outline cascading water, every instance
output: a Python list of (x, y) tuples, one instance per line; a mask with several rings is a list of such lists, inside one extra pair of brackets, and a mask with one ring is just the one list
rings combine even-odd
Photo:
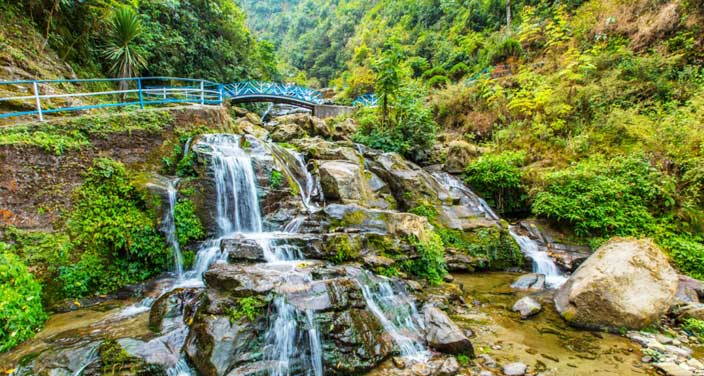
[(367, 272), (360, 274), (357, 280), (369, 309), (380, 321), (386, 332), (388, 332), (399, 349), (402, 356), (413, 360), (420, 361), (427, 359), (430, 354), (427, 348), (419, 341), (408, 335), (420, 333), (424, 329), (413, 301), (406, 294), (396, 294), (388, 281), (382, 280), (377, 281)]
[(544, 274), (546, 283), (551, 288), (558, 288), (568, 279), (560, 270), (547, 252), (541, 249), (536, 241), (527, 236), (521, 235), (516, 232), (514, 226), (509, 226), (509, 230), (511, 235), (517, 242), (522, 252), (532, 260), (533, 270), (534, 273)]
[[(547, 285), (552, 288), (558, 288), (565, 282), (567, 278), (559, 269), (547, 252), (541, 249), (536, 241), (526, 236), (521, 235), (516, 232), (514, 226), (509, 226), (509, 233), (515, 239), (523, 254), (530, 258), (533, 262), (533, 272), (545, 275)], [(457, 178), (450, 174), (443, 172), (432, 172), (433, 177), (442, 185), (452, 192), (457, 193), (460, 197), (460, 201), (463, 205), (467, 205), (483, 212), (487, 218), (499, 221), (500, 218), (483, 199), (478, 196), (465, 185)]]
[(300, 153), (296, 153), (288, 149), (272, 143), (270, 146), (272, 154), (275, 156), (286, 171), (287, 175), (292, 177), (296, 185), (304, 205), (309, 212), (317, 211), (318, 207), (312, 201), (312, 196), (316, 193), (317, 187), (316, 181), (312, 175), (307, 170), (304, 158)]
[(165, 215), (165, 218), (163, 222), (163, 229), (166, 235), (166, 239), (173, 252), (174, 263), (174, 267), (177, 278), (180, 281), (183, 277), (183, 259), (176, 230), (175, 215), (175, 211), (177, 200), (177, 193), (176, 184), (178, 183), (178, 179), (169, 180), (167, 188), (167, 192), (169, 205), (169, 209)]

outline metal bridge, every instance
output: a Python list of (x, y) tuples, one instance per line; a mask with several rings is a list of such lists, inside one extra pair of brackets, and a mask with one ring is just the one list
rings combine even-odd
[(330, 116), (351, 111), (352, 107), (327, 105), (323, 103), (323, 96), (319, 91), (293, 84), (251, 81), (223, 84), (205, 80), (164, 77), (143, 77), (139, 78), (111, 79), (26, 80), (18, 81), (0, 81), (0, 119), (33, 116), (41, 121), (45, 121), (45, 115), (62, 112), (83, 112), (94, 109), (124, 107), (134, 107), (143, 108), (155, 105), (182, 104), (221, 105), (227, 101), (232, 103), (269, 102), (290, 104), (310, 109), (315, 114), (319, 112)]

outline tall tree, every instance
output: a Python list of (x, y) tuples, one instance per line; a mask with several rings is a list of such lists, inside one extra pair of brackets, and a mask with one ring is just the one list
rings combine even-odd
[[(138, 14), (132, 9), (127, 7), (123, 7), (115, 10), (110, 20), (107, 38), (107, 45), (103, 53), (110, 66), (110, 72), (119, 78), (128, 78), (135, 77), (138, 73), (139, 68), (144, 67), (146, 64), (136, 40), (142, 32), (142, 26)], [(120, 81), (120, 90), (126, 90), (128, 85), (128, 81)]]
[(387, 125), (389, 109), (389, 103), (399, 90), (401, 83), (401, 74), (399, 66), (403, 57), (398, 43), (390, 39), (385, 45), (383, 53), (373, 66), (375, 75), (375, 90), (377, 95), (380, 99), (382, 104), (382, 127)]

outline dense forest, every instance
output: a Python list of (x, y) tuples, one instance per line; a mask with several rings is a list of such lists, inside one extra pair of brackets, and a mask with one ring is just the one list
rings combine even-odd
[[(549, 219), (574, 231), (574, 235), (596, 246), (611, 236), (652, 235), (671, 252), (679, 267), (695, 276), (704, 278), (702, 234), (704, 223), (703, 117), (704, 7), (697, 2), (595, 0), (562, 2), (526, 1), (511, 2), (508, 9), (505, 1), (326, 1), (306, 0), (288, 5), (287, 19), (266, 25), (274, 30), (289, 72), (305, 72), (307, 81), (336, 87), (342, 100), (373, 92), (391, 101), (389, 119), (382, 121), (380, 113), (357, 113), (362, 129), (356, 140), (388, 150), (401, 151), (421, 162), (433, 163), (446, 157), (447, 150), (426, 153), (436, 136), (446, 144), (453, 140), (480, 155), (466, 166), (467, 182), (504, 214), (519, 216), (530, 214)], [(258, 1), (257, 6), (249, 9), (253, 24), (278, 10)]]
[[(216, 232), (200, 215), (202, 180), (213, 177), (200, 170), (208, 163), (187, 151), (204, 134), (233, 130), (255, 136), (238, 141), (237, 147), (268, 155), (254, 167), (282, 162), (290, 165), (254, 176), (270, 185), (258, 188), (264, 217), (295, 217), (296, 212), (267, 213), (284, 191), (309, 205), (316, 190), (295, 180), (312, 171), (322, 190), (336, 174), (321, 172), (330, 159), (354, 170), (347, 182), (383, 180), (372, 189), (364, 185), (358, 198), (344, 200), (345, 188), (334, 191), (332, 203), (361, 205), (384, 213), (383, 220), (346, 212), (326, 221), (304, 213), (353, 239), (360, 226), (394, 220), (396, 214), (411, 214), (428, 223), (429, 235), (394, 234), (394, 239), (365, 239), (360, 245), (383, 248), (371, 270), (380, 275), (423, 281), (423, 292), (452, 281), (449, 258), (459, 253), (477, 263), (462, 272), (518, 270), (525, 266), (512, 228), (525, 220), (551, 229), (561, 243), (597, 252), (624, 238), (650, 238), (680, 275), (704, 281), (704, 3), (694, 0), (97, 0), (0, 0), (2, 80), (25, 79), (162, 76), (205, 79), (223, 83), (251, 80), (290, 82), (331, 92), (330, 102), (351, 106), (359, 96), (373, 95), (376, 106), (355, 106), (353, 114), (327, 119), (284, 117), (280, 129), (269, 128), (252, 106), (225, 108), (213, 127), (204, 116), (187, 119), (181, 112), (105, 112), (94, 118), (63, 119), (43, 126), (0, 127), (0, 148), (32, 147), (55, 158), (84, 154), (92, 157), (70, 192), (70, 206), (36, 208), (39, 217), (50, 211), (52, 221), (48, 226), (7, 225), (14, 214), (0, 206), (0, 354), (13, 348), (40, 331), (50, 312), (67, 311), (161, 275), (174, 263), (173, 246), (167, 244), (158, 201), (147, 187), (148, 171), (175, 178), (181, 186), (172, 206), (176, 242), (184, 245), (180, 262), (187, 268), (197, 263), (198, 246)], [(415, 187), (383, 168), (401, 168), (411, 163), (419, 165), (399, 175), (429, 174), (441, 169), (456, 176), (499, 214), (487, 228), (452, 228), (445, 222), (448, 203), (433, 188)], [(159, 155), (131, 165), (100, 148), (121, 131), (159, 145)], [(272, 301), (270, 297), (236, 296), (206, 307), (233, 322), (248, 321), (252, 326)], [(365, 262), (354, 241), (324, 238), (334, 250), (326, 260), (334, 264)], [(667, 322), (704, 341), (704, 317)], [(624, 335), (630, 326), (595, 327)], [(454, 353), (461, 366), (468, 364), (470, 352)], [(396, 153), (389, 161), (370, 149)], [(405, 260), (397, 248), (419, 254)], [(78, 89), (69, 85), (59, 88), (67, 93)], [(291, 158), (283, 149), (301, 153)], [(139, 143), (137, 151), (150, 148)]]

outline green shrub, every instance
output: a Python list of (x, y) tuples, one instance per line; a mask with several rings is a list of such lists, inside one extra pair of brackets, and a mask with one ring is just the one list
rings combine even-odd
[(266, 307), (267, 303), (259, 297), (249, 296), (237, 300), (236, 307), (228, 307), (227, 312), (231, 322), (233, 322), (245, 317), (250, 321), (253, 321), (262, 314), (264, 307)]
[(508, 58), (513, 57), (517, 58), (521, 56), (523, 52), (520, 42), (514, 39), (509, 37), (509, 38), (504, 39), (490, 51), (489, 58), (492, 64), (497, 64), (506, 61)]
[(17, 256), (6, 251), (7, 245), (0, 243), (0, 353), (5, 352), (23, 341), (32, 337), (42, 326), (46, 318), (41, 301), (41, 286)]
[(448, 85), (451, 82), (449, 78), (443, 75), (436, 75), (438, 76), (434, 76), (427, 81), (427, 83), (430, 87), (437, 88), (444, 87)]
[(524, 153), (505, 152), (497, 154), (484, 155), (467, 166), (465, 170), (465, 182), (469, 185), (481, 196), (487, 199), (488, 203), (500, 213), (508, 213), (524, 210), (527, 196), (522, 186), (522, 172), (520, 168), (525, 159)]
[(410, 209), (409, 212), (414, 214), (428, 218), (429, 221), (433, 221), (437, 217), (438, 213), (436, 208), (432, 205), (426, 204), (422, 204)]
[(416, 247), (420, 257), (417, 259), (408, 261), (403, 264), (405, 271), (419, 277), (424, 278), (433, 284), (438, 284), (442, 282), (443, 276), (447, 274), (446, 267), (446, 263), (444, 257), (445, 250), (441, 239), (439, 235), (433, 232), (429, 236), (427, 240), (422, 241), (414, 237), (408, 240)]
[(60, 268), (61, 278), (65, 283), (65, 293), (74, 296), (83, 296), (90, 293), (107, 293), (126, 284), (138, 282), (164, 270), (167, 266), (170, 255), (163, 238), (155, 226), (155, 215), (147, 210), (143, 195), (129, 181), (125, 167), (120, 163), (106, 158), (98, 158), (87, 172), (84, 182), (75, 193), (75, 203), (73, 211), (68, 216), (67, 227), (75, 245), (85, 252), (77, 264)]
[(458, 230), (442, 228), (436, 230), (440, 237), (445, 247), (454, 249), (470, 256), (485, 259), (487, 263), (480, 267), (490, 270), (504, 270), (511, 267), (523, 266), (523, 255), (512, 237), (504, 231), (500, 231), (496, 229), (478, 229), (470, 233), (465, 233)]
[(618, 157), (606, 162), (599, 160), (584, 161), (567, 169), (547, 175), (545, 190), (537, 194), (531, 208), (535, 215), (570, 224), (579, 236), (607, 236), (614, 235), (625, 236), (646, 234), (652, 231), (654, 223), (653, 213), (672, 202), (671, 198), (665, 196), (661, 184), (665, 182), (665, 178), (653, 168), (649, 164), (642, 156)]
[(449, 71), (449, 77), (453, 79), (452, 80), (456, 81), (462, 78), (469, 73), (470, 69), (465, 63), (460, 62), (460, 63), (455, 64)]
[(420, 77), (424, 72), (430, 69), (430, 65), (426, 59), (419, 56), (415, 56), (407, 60), (407, 65), (411, 68), (413, 77), (416, 78)]
[(681, 326), (684, 330), (692, 334), (698, 336), (696, 337), (704, 338), (704, 320), (701, 320), (693, 318), (685, 318)]
[(191, 241), (203, 239), (206, 234), (202, 224), (199, 218), (196, 214), (196, 208), (194, 204), (190, 199), (182, 198), (177, 201), (174, 211), (175, 226), (179, 244), (184, 245)]
[(431, 69), (426, 71), (422, 74), (422, 79), (427, 80), (428, 80), (435, 76), (445, 76), (447, 75), (447, 71), (442, 67), (435, 67)]
[(282, 186), (284, 177), (282, 173), (276, 170), (272, 170), (271, 172), (270, 181), (271, 186), (273, 189), (277, 189), (281, 187)]
[(704, 279), (704, 239), (700, 238), (698, 239), (691, 236), (681, 235), (676, 235), (666, 238), (658, 239), (658, 244), (667, 250), (675, 266), (683, 273), (698, 279)]

